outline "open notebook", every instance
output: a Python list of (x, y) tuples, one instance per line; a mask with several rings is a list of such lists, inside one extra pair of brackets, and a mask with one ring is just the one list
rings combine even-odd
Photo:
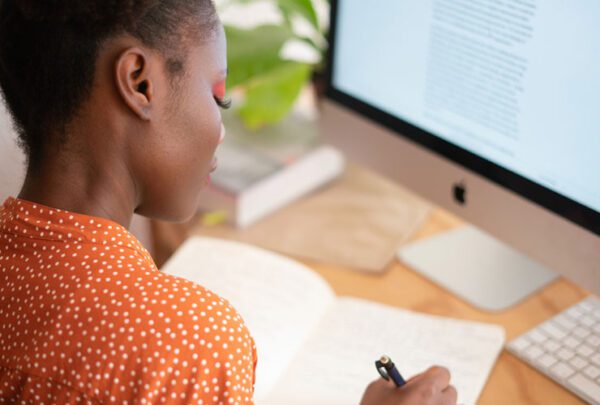
[(258, 358), (255, 392), (256, 404), (358, 404), (368, 383), (378, 377), (374, 362), (381, 354), (388, 354), (406, 378), (435, 364), (445, 365), (452, 371), (452, 382), (459, 392), (459, 404), (475, 404), (504, 342), (504, 330), (498, 326), (425, 315), (356, 298), (338, 297), (320, 276), (304, 265), (268, 251), (236, 242), (207, 238), (193, 237), (186, 241), (165, 265), (162, 271), (199, 283), (229, 300), (242, 316), (256, 342)]

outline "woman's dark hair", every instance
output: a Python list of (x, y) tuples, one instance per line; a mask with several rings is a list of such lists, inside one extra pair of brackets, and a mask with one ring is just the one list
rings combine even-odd
[[(97, 55), (104, 41), (118, 34), (130, 34), (147, 46), (161, 51), (166, 58), (168, 70), (174, 77), (184, 69), (185, 59), (180, 51), (185, 40), (201, 40), (200, 34), (193, 38), (183, 38), (185, 33), (209, 34), (217, 28), (218, 21), (212, 0), (0, 0), (0, 86), (7, 106), (12, 115), (19, 137), (19, 144), (26, 152), (30, 165), (37, 163), (42, 156), (45, 145), (56, 141), (63, 142), (66, 127), (88, 95), (93, 82)], [(50, 134), (59, 135), (59, 139), (49, 139)]]

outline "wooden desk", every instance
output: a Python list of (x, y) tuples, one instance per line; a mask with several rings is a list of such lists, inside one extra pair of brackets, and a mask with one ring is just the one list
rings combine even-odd
[[(426, 279), (397, 262), (393, 263), (387, 271), (380, 275), (365, 274), (344, 268), (307, 262), (303, 262), (324, 277), (339, 295), (351, 295), (431, 314), (495, 323), (503, 326), (509, 340), (589, 295), (584, 290), (563, 279), (558, 280), (517, 306), (499, 314), (489, 314), (475, 309)], [(479, 404), (484, 405), (498, 404), (506, 405), (519, 404), (585, 404), (571, 393), (536, 371), (507, 352), (503, 350), (480, 398)], [(460, 225), (462, 221), (441, 210), (434, 210), (427, 221), (413, 239), (419, 239)], [(187, 226), (179, 226), (175, 231), (164, 224), (159, 224), (158, 231), (173, 249), (188, 235), (196, 234), (201, 235), (204, 231), (192, 223)]]
[[(499, 314), (490, 314), (477, 310), (396, 261), (383, 275), (375, 276), (345, 269), (311, 263), (305, 263), (320, 273), (329, 283), (339, 295), (351, 295), (431, 314), (494, 323), (504, 326), (509, 340), (589, 295), (584, 290), (561, 278), (517, 306)], [(507, 352), (503, 350), (480, 398), (479, 405), (501, 404), (585, 404), (580, 399)], [(421, 229), (412, 239), (423, 238), (460, 225), (461, 221), (441, 210), (435, 210)]]

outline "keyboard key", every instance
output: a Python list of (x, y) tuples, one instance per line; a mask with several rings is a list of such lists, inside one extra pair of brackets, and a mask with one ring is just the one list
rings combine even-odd
[(570, 360), (569, 363), (571, 366), (577, 370), (581, 370), (589, 365), (589, 362), (578, 356), (576, 356)]
[(554, 366), (550, 369), (550, 373), (560, 380), (565, 379), (572, 375), (575, 371), (575, 370), (565, 363), (559, 362)]
[(593, 365), (591, 365), (589, 366), (583, 370), (583, 373), (592, 379), (598, 379), (596, 378), (600, 377), (600, 368)]
[(565, 314), (576, 320), (577, 319), (581, 317), (585, 312), (583, 312), (578, 306), (574, 306), (572, 307), (563, 313)]
[(548, 369), (558, 361), (553, 355), (546, 353), (539, 357), (535, 362), (545, 369)]
[(556, 352), (561, 346), (558, 342), (552, 339), (550, 339), (543, 343), (543, 345), (544, 349), (549, 352)]
[(595, 305), (590, 301), (586, 300), (580, 303), (579, 306), (581, 309), (587, 312), (590, 312), (594, 310), (595, 309)]
[(525, 356), (531, 360), (534, 360), (544, 353), (544, 352), (540, 347), (535, 345), (532, 345), (526, 349), (523, 353)]
[(592, 347), (598, 349), (600, 349), (600, 335), (591, 335), (586, 338), (586, 343)]
[(566, 332), (561, 329), (555, 323), (551, 321), (548, 321), (543, 324), (540, 327), (545, 333), (554, 338), (558, 340), (562, 339), (566, 336)]
[(596, 400), (600, 399), (600, 385), (589, 379), (585, 376), (578, 373), (570, 379), (567, 382), (577, 390), (584, 393), (587, 396)]
[(536, 343), (541, 343), (548, 339), (548, 337), (536, 329), (535, 329), (525, 335), (530, 339), (530, 340)]
[(521, 352), (531, 344), (531, 342), (524, 336), (523, 336), (514, 340), (509, 344), (510, 348), (518, 352)]
[(554, 320), (557, 324), (564, 328), (565, 330), (570, 331), (576, 327), (577, 325), (576, 323), (572, 321), (569, 317), (562, 315), (558, 315)]
[(600, 300), (596, 298), (591, 297), (584, 301), (583, 302), (585, 307), (587, 307), (590, 312), (600, 312)]
[(580, 326), (577, 326), (573, 331), (572, 333), (573, 335), (582, 339), (584, 339), (592, 333), (587, 329)]
[(561, 359), (565, 361), (567, 361), (574, 357), (575, 353), (571, 350), (563, 347), (557, 352), (557, 356)]
[(578, 354), (582, 356), (587, 358), (588, 357), (594, 353), (594, 352), (595, 351), (585, 344), (583, 344), (581, 345), (575, 349)]
[(574, 349), (580, 345), (581, 343), (581, 341), (577, 339), (572, 336), (568, 336), (568, 337), (564, 339), (562, 343), (566, 346), (572, 349)]
[(590, 315), (587, 315), (579, 319), (579, 323), (582, 325), (586, 326), (588, 328), (592, 328), (597, 322), (596, 318)]

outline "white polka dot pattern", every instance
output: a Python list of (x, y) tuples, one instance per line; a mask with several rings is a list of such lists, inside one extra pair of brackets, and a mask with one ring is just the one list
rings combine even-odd
[(44, 404), (74, 403), (165, 404), (252, 404), (256, 364), (256, 347), (241, 317), (227, 301), (203, 287), (184, 279), (161, 273), (144, 247), (125, 228), (113, 221), (52, 208), (9, 196), (0, 209), (0, 403), (9, 402)]

